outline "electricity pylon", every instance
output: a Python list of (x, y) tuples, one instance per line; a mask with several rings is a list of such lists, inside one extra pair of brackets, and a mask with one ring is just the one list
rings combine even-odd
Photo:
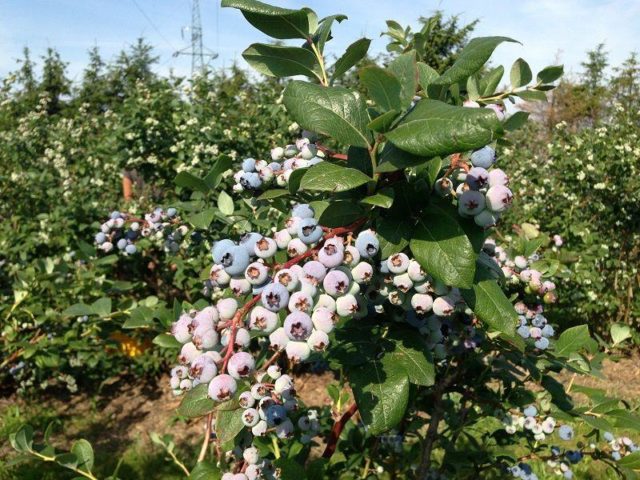
[[(184, 38), (185, 30), (190, 30), (191, 36), (191, 45), (175, 52), (172, 56), (176, 57), (180, 55), (190, 56), (192, 59), (192, 69), (191, 73), (192, 79), (196, 74), (205, 75), (209, 61), (218, 57), (218, 54), (203, 46), (203, 40), (201, 19), (200, 12), (200, 4), (199, 0), (192, 0), (192, 17), (191, 26), (183, 29), (182, 33)], [(205, 57), (207, 60), (205, 63)]]

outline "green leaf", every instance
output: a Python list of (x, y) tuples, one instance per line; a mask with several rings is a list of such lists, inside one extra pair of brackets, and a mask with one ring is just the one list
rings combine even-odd
[(294, 170), (291, 174), (289, 178), (288, 189), (290, 194), (294, 194), (297, 193), (300, 187), (301, 181), (303, 177), (307, 172), (309, 168), (301, 168)]
[(488, 61), (496, 47), (503, 42), (517, 42), (509, 37), (481, 37), (472, 39), (462, 50), (454, 64), (432, 83), (432, 86), (439, 87), (446, 87), (456, 83), (467, 78), (480, 70), (484, 64)]
[(66, 468), (72, 469), (77, 468), (78, 460), (75, 454), (69, 452), (67, 453), (62, 453), (55, 456), (55, 461), (60, 465)]
[(395, 329), (385, 338), (394, 344), (394, 351), (385, 353), (385, 357), (389, 357), (390, 362), (396, 363), (404, 368), (408, 376), (410, 382), (417, 385), (430, 386), (434, 384), (435, 378), (435, 368), (431, 355), (426, 346), (420, 337), (415, 335), (414, 331), (403, 330)]
[(607, 412), (606, 417), (612, 419), (614, 422), (616, 427), (626, 429), (632, 429), (636, 431), (640, 431), (640, 417), (627, 410), (622, 409), (610, 410), (612, 411)]
[(78, 464), (79, 469), (87, 472), (91, 472), (94, 464), (94, 454), (92, 446), (87, 440), (83, 439), (79, 439), (73, 444), (71, 448), (71, 452), (76, 456)]
[(521, 92), (517, 92), (515, 95), (526, 101), (547, 101), (546, 93), (542, 91), (532, 90), (526, 90)]
[(358, 367), (351, 368), (347, 372), (350, 385), (362, 419), (367, 428), (367, 433), (371, 435), (377, 435), (394, 427), (402, 420), (408, 403), (409, 391), (409, 380), (405, 369), (391, 360), (386, 361), (383, 357), (382, 361), (375, 360)]
[(242, 420), (242, 414), (243, 410), (240, 408), (232, 410), (219, 410), (216, 416), (216, 436), (222, 444), (234, 439), (236, 436), (244, 427)]
[(518, 129), (525, 125), (527, 121), (529, 116), (529, 112), (519, 111), (509, 116), (503, 125), (504, 129), (508, 131), (513, 131)]
[(481, 83), (482, 95), (485, 96), (492, 95), (496, 90), (503, 76), (504, 72), (504, 66), (498, 66), (487, 73), (481, 80), (480, 85)]
[(365, 57), (369, 48), (371, 40), (366, 38), (362, 38), (349, 45), (344, 54), (337, 60), (333, 66), (332, 81), (340, 77)]
[(164, 333), (158, 335), (153, 339), (153, 343), (161, 347), (168, 348), (178, 349), (183, 345), (176, 340), (174, 336), (169, 334)]
[(397, 127), (386, 134), (387, 139), (401, 149), (413, 154), (428, 157), (441, 156), (482, 147), (493, 141), (502, 131), (502, 127), (495, 113), (489, 109), (477, 109), (453, 106), (434, 100), (425, 99), (418, 102), (415, 108), (399, 123)]
[(387, 67), (390, 72), (392, 72), (399, 81), (401, 86), (400, 105), (402, 109), (409, 107), (416, 93), (417, 87), (417, 78), (416, 55), (416, 51), (411, 51), (397, 56), (393, 60)]
[(518, 58), (513, 64), (511, 69), (510, 76), (511, 84), (512, 88), (516, 88), (524, 86), (530, 83), (532, 79), (532, 73), (528, 63), (521, 58)]
[(88, 305), (82, 303), (78, 303), (69, 307), (62, 312), (62, 316), (79, 316), (90, 315), (94, 314), (93, 309)]
[(421, 156), (414, 155), (398, 148), (388, 141), (379, 155), (378, 162), (376, 169), (376, 173), (387, 173), (406, 168), (416, 167), (427, 162), (429, 159)]
[(380, 241), (381, 258), (385, 259), (394, 254), (402, 251), (408, 245), (413, 231), (413, 226), (407, 221), (394, 218), (384, 218), (377, 224), (377, 231)]
[(459, 223), (457, 212), (432, 205), (419, 221), (410, 242), (411, 251), (416, 259), (426, 271), (439, 281), (451, 286), (463, 288), (472, 288), (476, 267), (476, 256), (472, 244)]
[(123, 325), (123, 328), (128, 329), (146, 327), (153, 325), (153, 310), (147, 307), (143, 306), (139, 306), (130, 312), (130, 316)]
[(186, 392), (177, 410), (179, 415), (194, 418), (201, 417), (213, 411), (217, 403), (208, 396), (208, 388), (207, 384), (200, 384)]
[(465, 301), (482, 322), (493, 329), (509, 336), (514, 336), (516, 327), (518, 322), (518, 316), (513, 306), (495, 279), (485, 269), (477, 268), (473, 286), (469, 289), (462, 289), (461, 293)]
[(307, 172), (302, 179), (299, 187), (304, 190), (318, 191), (337, 192), (347, 191), (367, 183), (372, 179), (360, 171), (352, 168), (343, 167), (326, 161), (324, 161), (309, 168)]
[(590, 426), (597, 429), (604, 431), (610, 431), (614, 428), (608, 421), (601, 417), (597, 417), (589, 415), (581, 415), (582, 420)]
[[(344, 200), (346, 201), (336, 201), (330, 202), (320, 215), (318, 220), (320, 224), (329, 228), (334, 228), (351, 224), (365, 214), (363, 210), (356, 202)], [(313, 207), (316, 202), (312, 202)]]
[(249, 46), (242, 54), (243, 58), (256, 70), (264, 75), (278, 77), (286, 77), (298, 75), (304, 75), (311, 78), (321, 79), (319, 71), (319, 67), (316, 56), (309, 50), (304, 48), (273, 45), (255, 43)]
[(215, 189), (219, 184), (222, 178), (222, 174), (231, 168), (233, 163), (232, 159), (227, 155), (221, 155), (216, 161), (212, 168), (203, 180), (210, 189)]
[(393, 205), (395, 194), (394, 190), (391, 188), (386, 188), (379, 191), (373, 195), (365, 198), (361, 200), (361, 203), (377, 206), (387, 209)]
[(618, 466), (626, 468), (629, 468), (633, 470), (640, 470), (640, 451), (635, 451), (621, 458), (617, 463)]
[(272, 189), (264, 192), (256, 199), (260, 200), (269, 200), (289, 195), (290, 191), (283, 189)]
[(111, 314), (112, 306), (111, 298), (104, 297), (97, 300), (91, 304), (91, 309), (93, 313), (101, 317), (105, 317)]
[(221, 7), (229, 7), (239, 9), (250, 24), (262, 32), (276, 39), (289, 39), (298, 38), (306, 40), (309, 37), (317, 30), (318, 22), (316, 14), (311, 10), (306, 8), (298, 10), (287, 9), (269, 5), (255, 0), (222, 0)]
[(378, 116), (367, 125), (368, 128), (379, 133), (383, 133), (389, 130), (394, 122), (398, 116), (400, 112), (396, 110), (392, 110)]
[(216, 465), (211, 462), (206, 461), (202, 461), (197, 463), (195, 467), (191, 471), (189, 476), (189, 480), (220, 480), (222, 476), (222, 472), (220, 470)]
[(186, 171), (182, 171), (175, 177), (174, 182), (177, 186), (206, 193), (210, 189), (206, 182), (202, 179)]
[(422, 62), (417, 62), (418, 75), (419, 79), (419, 83), (422, 88), (425, 93), (429, 85), (439, 77), (439, 75), (437, 71), (428, 65)]
[(360, 82), (367, 90), (371, 99), (380, 107), (386, 111), (399, 111), (403, 109), (401, 99), (401, 84), (397, 77), (392, 73), (386, 70), (376, 66), (370, 66), (360, 70), (359, 73)]
[(552, 83), (560, 78), (563, 74), (563, 65), (557, 66), (549, 66), (540, 71), (537, 75), (537, 79), (539, 83), (544, 84), (548, 84)]
[(555, 355), (568, 357), (572, 353), (582, 349), (591, 349), (595, 341), (590, 337), (588, 325), (579, 325), (565, 330), (558, 338), (555, 345)]
[(325, 87), (300, 81), (291, 81), (285, 89), (283, 99), (285, 106), (294, 119), (304, 128), (331, 137), (343, 144), (369, 148), (370, 134), (366, 127), (369, 120), (364, 102), (360, 95), (342, 87)]
[(613, 342), (613, 346), (616, 346), (628, 339), (632, 337), (630, 326), (618, 323), (613, 323), (610, 328), (610, 332)]
[(187, 219), (194, 227), (202, 229), (207, 229), (213, 220), (215, 216), (215, 209), (210, 208), (191, 215)]
[(320, 20), (318, 29), (314, 36), (314, 41), (318, 47), (318, 48), (323, 53), (326, 42), (329, 40), (331, 33), (331, 29), (335, 20), (339, 23), (348, 18), (346, 15), (338, 14), (336, 15), (329, 16)]
[(16, 432), (9, 435), (9, 439), (11, 444), (13, 448), (19, 452), (27, 452), (32, 449), (33, 441), (33, 428), (29, 425), (22, 425)]
[(234, 203), (232, 198), (223, 190), (219, 194), (217, 202), (218, 208), (223, 215), (228, 216), (232, 215), (234, 211)]

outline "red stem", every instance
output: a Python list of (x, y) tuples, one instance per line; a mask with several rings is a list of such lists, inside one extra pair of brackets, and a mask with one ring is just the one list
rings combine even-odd
[(250, 309), (260, 300), (261, 296), (259, 294), (254, 297), (240, 309), (237, 311), (232, 320), (231, 329), (229, 340), (223, 361), (223, 365), (221, 371), (224, 372), (226, 371), (228, 361), (234, 352), (234, 346), (237, 329), (239, 324), (243, 319)]
[(339, 420), (335, 422), (330, 433), (325, 450), (324, 451), (322, 457), (329, 459), (334, 453), (336, 449), (339, 438), (344, 428), (349, 420), (357, 411), (357, 404), (353, 403), (349, 408), (342, 416)]

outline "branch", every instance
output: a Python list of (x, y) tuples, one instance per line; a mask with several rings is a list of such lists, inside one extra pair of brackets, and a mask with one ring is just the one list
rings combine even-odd
[(211, 427), (213, 416), (212, 412), (207, 415), (206, 423), (207, 421), (206, 427), (205, 434), (197, 462), (201, 462), (205, 459), (210, 439), (211, 435)]
[(322, 457), (328, 459), (332, 456), (336, 449), (339, 438), (344, 428), (349, 420), (357, 411), (357, 404), (354, 402), (338, 421), (335, 422), (328, 438), (326, 447), (323, 453)]

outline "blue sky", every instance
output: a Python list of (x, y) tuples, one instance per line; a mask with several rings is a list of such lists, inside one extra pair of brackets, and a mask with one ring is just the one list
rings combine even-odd
[[(362, 35), (373, 39), (372, 51), (383, 51), (386, 41), (378, 35), (385, 28), (384, 20), (392, 18), (403, 24), (414, 23), (418, 16), (440, 9), (449, 14), (460, 14), (462, 21), (481, 20), (474, 35), (506, 35), (521, 41), (524, 45), (502, 44), (494, 54), (493, 63), (508, 66), (518, 57), (526, 59), (535, 71), (549, 64), (564, 63), (568, 71), (578, 73), (586, 51), (600, 42), (606, 43), (612, 65), (618, 64), (633, 50), (640, 51), (640, 0), (355, 0), (274, 0), (280, 6), (297, 8), (308, 5), (321, 16), (337, 13), (345, 13), (350, 18), (334, 30), (335, 41), (329, 51), (339, 54), (350, 43)], [(156, 52), (161, 58), (158, 68), (163, 73), (189, 74), (191, 61), (184, 57), (174, 58), (172, 53), (188, 44), (181, 34), (181, 28), (190, 24), (190, 0), (0, 0), (0, 77), (12, 70), (25, 44), (30, 47), (35, 58), (43, 53), (48, 46), (56, 47), (69, 65), (68, 72), (73, 79), (79, 79), (90, 47), (97, 44), (106, 58), (110, 58), (142, 35), (156, 47)], [(228, 67), (235, 59), (242, 62), (241, 53), (251, 42), (268, 41), (265, 36), (251, 27), (236, 10), (218, 8), (218, 0), (200, 0), (205, 45), (221, 55), (211, 65), (216, 68)]]

